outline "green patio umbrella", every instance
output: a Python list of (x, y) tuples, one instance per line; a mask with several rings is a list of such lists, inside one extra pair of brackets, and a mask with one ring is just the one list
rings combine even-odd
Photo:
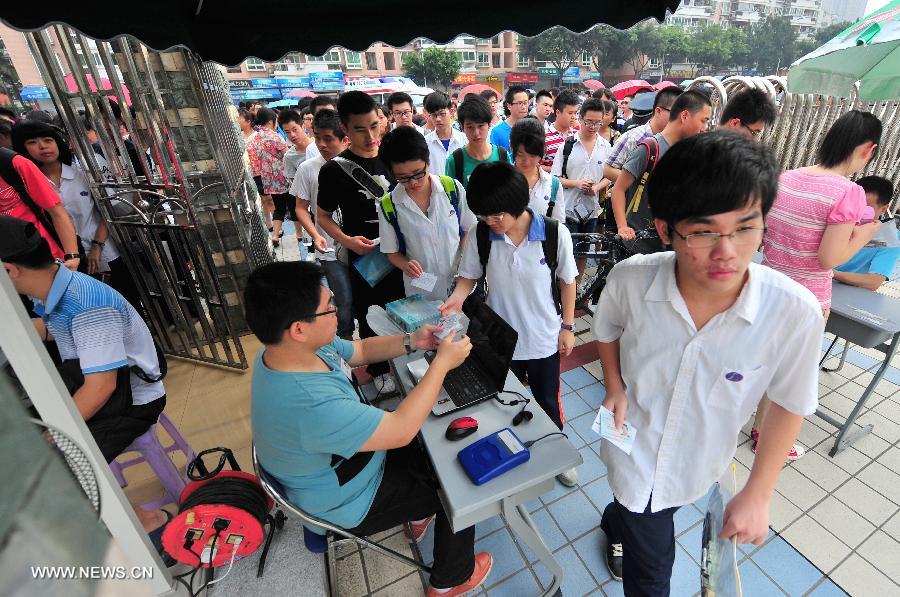
[(882, 8), (865, 17), (816, 50), (796, 61), (788, 71), (788, 91), (795, 93), (813, 93), (843, 97), (847, 97), (856, 82), (860, 82), (858, 99), (870, 101), (900, 99), (900, 0), (895, 0)]

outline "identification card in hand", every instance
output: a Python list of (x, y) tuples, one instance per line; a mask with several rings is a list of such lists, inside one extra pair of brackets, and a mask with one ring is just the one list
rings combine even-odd
[(585, 221), (593, 214), (593, 209), (589, 207), (583, 203), (579, 203), (574, 209), (576, 215), (581, 222)]
[(599, 434), (601, 438), (607, 440), (614, 445), (626, 453), (630, 455), (635, 440), (637, 429), (632, 425), (626, 421), (623, 423), (621, 431), (617, 430), (615, 426), (614, 414), (609, 410), (601, 406), (592, 426), (593, 431)]
[(435, 336), (442, 340), (453, 334), (457, 330), (461, 330), (462, 326), (459, 321), (459, 314), (455, 312), (441, 318), (438, 324), (440, 331), (435, 332)]
[(437, 281), (437, 276), (428, 272), (423, 272), (418, 278), (414, 278), (410, 281), (412, 286), (423, 289), (426, 292), (431, 292), (435, 286)]
[(352, 370), (349, 364), (342, 358), (340, 361), (340, 366), (345, 375), (352, 381)]

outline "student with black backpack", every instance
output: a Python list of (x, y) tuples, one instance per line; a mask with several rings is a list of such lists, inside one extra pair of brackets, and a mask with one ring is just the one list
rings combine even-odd
[[(571, 237), (565, 226), (528, 208), (529, 194), (526, 179), (510, 164), (490, 163), (477, 166), (470, 179), (467, 194), (472, 211), (480, 217), (474, 237), (464, 244), (455, 291), (440, 308), (443, 314), (460, 311), (463, 303), (479, 279), (486, 278), (488, 289), (486, 303), (518, 332), (518, 338), (510, 370), (520, 379), (527, 377), (532, 395), (561, 431), (564, 421), (560, 397), (560, 358), (570, 354), (574, 346), (575, 264)], [(576, 469), (571, 469), (556, 477), (567, 487), (577, 484)]]

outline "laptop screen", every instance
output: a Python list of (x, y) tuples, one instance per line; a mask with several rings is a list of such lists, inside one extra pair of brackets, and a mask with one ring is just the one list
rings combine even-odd
[(512, 327), (478, 297), (472, 295), (464, 302), (463, 311), (470, 321), (467, 333), (473, 345), (472, 351), (469, 358), (481, 368), (495, 385), (497, 391), (501, 391), (504, 387), (517, 342), (518, 334)]

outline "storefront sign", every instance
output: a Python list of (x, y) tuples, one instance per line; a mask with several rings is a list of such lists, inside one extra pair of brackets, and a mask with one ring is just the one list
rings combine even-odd
[(559, 69), (551, 67), (542, 67), (538, 69), (538, 73), (540, 77), (557, 77), (559, 73)]
[(309, 89), (310, 85), (310, 77), (305, 77), (276, 78), (275, 81), (280, 88), (289, 88), (293, 89), (298, 88)]
[(579, 67), (570, 67), (563, 72), (562, 81), (564, 83), (580, 83), (581, 81), (580, 71)]
[(252, 80), (252, 87), (277, 87), (278, 85), (275, 78), (256, 78)]
[(40, 99), (50, 99), (51, 97), (46, 86), (24, 86), (20, 93), (21, 98), (26, 101), (34, 101)]
[(231, 79), (233, 80), (229, 80), (229, 87), (232, 89), (248, 88), (252, 87), (252, 82), (249, 80), (237, 80)]
[(536, 83), (538, 80), (538, 73), (507, 73), (506, 78), (506, 83)]
[(452, 84), (471, 84), (477, 81), (477, 73), (459, 73), (454, 80)]
[(496, 82), (500, 80), (499, 77), (491, 75), (492, 76), (487, 76), (483, 79), (486, 81), (491, 82)]
[(342, 71), (338, 70), (336, 71), (326, 71), (310, 73), (310, 86), (314, 91), (323, 90), (344, 90), (344, 79)]

